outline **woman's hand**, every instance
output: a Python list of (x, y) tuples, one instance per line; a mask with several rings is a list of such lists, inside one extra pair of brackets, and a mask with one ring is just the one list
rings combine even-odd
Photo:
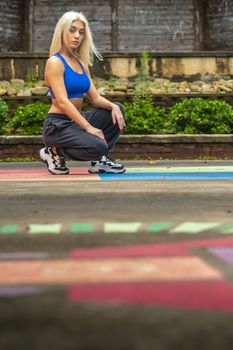
[(113, 108), (112, 109), (112, 116), (113, 124), (118, 123), (119, 128), (121, 132), (123, 132), (125, 127), (126, 126), (125, 121), (120, 108), (118, 105), (114, 104)]
[(87, 132), (92, 135), (100, 138), (106, 143), (107, 143), (106, 141), (103, 133), (102, 130), (101, 130), (90, 125), (86, 128), (86, 132)]

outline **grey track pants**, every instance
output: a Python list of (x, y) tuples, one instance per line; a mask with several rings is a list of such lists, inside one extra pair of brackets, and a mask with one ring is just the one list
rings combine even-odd
[[(103, 155), (107, 155), (108, 151), (114, 146), (120, 134), (120, 131), (117, 123), (113, 125), (111, 111), (105, 109), (97, 108), (97, 109), (85, 112), (82, 112), (82, 114), (92, 126), (102, 130), (105, 136), (107, 144), (99, 138), (88, 133), (68, 117), (62, 114), (48, 113), (44, 121), (43, 134), (43, 139), (46, 146), (52, 146), (57, 147), (58, 153), (62, 156), (67, 156), (72, 159), (85, 161), (86, 160), (99, 160)], [(124, 117), (124, 109), (123, 105), (117, 102), (122, 112)]]

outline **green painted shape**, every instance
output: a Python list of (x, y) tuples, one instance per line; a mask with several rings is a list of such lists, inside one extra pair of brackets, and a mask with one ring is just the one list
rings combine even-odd
[(196, 172), (200, 173), (205, 172), (233, 172), (233, 166), (217, 166), (219, 167), (213, 166), (207, 166), (199, 167), (201, 166), (191, 167), (187, 167), (189, 166), (184, 167), (180, 167), (176, 166), (178, 167), (154, 167), (134, 168), (127, 168), (127, 173), (140, 173), (145, 172), (154, 173), (158, 172), (158, 173), (162, 172), (169, 173), (185, 173)]
[(130, 223), (105, 223), (104, 226), (104, 233), (136, 233), (140, 227), (141, 226), (141, 222), (134, 222)]
[(233, 233), (233, 224), (226, 224), (218, 228), (216, 228), (216, 230), (217, 232), (223, 234), (229, 234)]
[(212, 229), (221, 224), (222, 223), (216, 222), (193, 222), (184, 222), (176, 227), (170, 231), (171, 234), (180, 233), (187, 233), (196, 234), (209, 229)]
[(28, 226), (28, 230), (29, 234), (39, 234), (43, 233), (52, 234), (57, 234), (61, 233), (61, 224), (29, 224)]
[(156, 233), (160, 232), (167, 229), (171, 224), (169, 223), (164, 222), (160, 222), (158, 223), (153, 223), (149, 225), (151, 226), (148, 226), (146, 230), (147, 232)]
[(74, 233), (92, 233), (93, 231), (93, 224), (89, 223), (73, 223), (71, 226), (71, 232)]
[(17, 233), (18, 227), (18, 225), (2, 225), (4, 226), (0, 226), (0, 234), (13, 234)]

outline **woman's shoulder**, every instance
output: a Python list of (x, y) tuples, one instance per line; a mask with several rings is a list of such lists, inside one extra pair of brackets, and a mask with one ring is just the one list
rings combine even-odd
[(59, 55), (54, 54), (50, 56), (47, 60), (46, 65), (50, 67), (62, 67), (63, 65), (62, 61), (61, 60), (58, 56)]
[(63, 73), (64, 71), (64, 66), (61, 60), (55, 55), (51, 55), (47, 60), (45, 68), (46, 72), (54, 72), (55, 74), (59, 73)]
[(58, 54), (54, 54), (52, 55), (47, 59), (47, 63), (56, 63), (61, 62), (61, 60), (58, 56)]

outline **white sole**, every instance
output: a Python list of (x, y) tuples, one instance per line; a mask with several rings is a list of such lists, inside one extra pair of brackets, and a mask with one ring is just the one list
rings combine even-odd
[(101, 169), (89, 168), (88, 171), (89, 173), (94, 174), (98, 174), (98, 173), (102, 174), (106, 173), (111, 174), (121, 174), (125, 172), (127, 170), (125, 169), (119, 171), (115, 170), (116, 171), (112, 170), (107, 171), (103, 169)]

